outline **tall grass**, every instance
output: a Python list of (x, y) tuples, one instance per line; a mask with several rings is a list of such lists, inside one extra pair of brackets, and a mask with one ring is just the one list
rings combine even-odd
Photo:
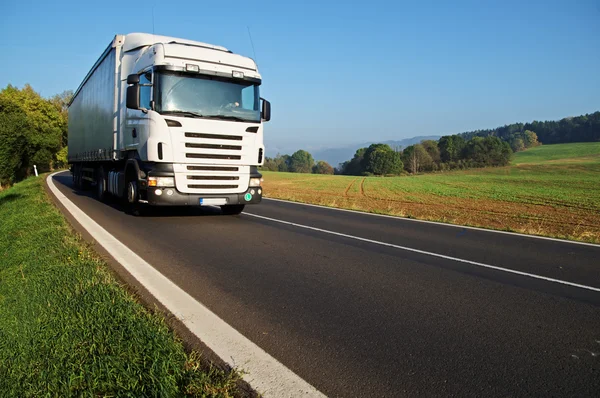
[(40, 177), (26, 180), (0, 193), (0, 395), (4, 397), (83, 396), (231, 396), (236, 390), (236, 375), (202, 367), (198, 353), (188, 354), (160, 316), (150, 312), (132, 298), (107, 270), (107, 265), (73, 232), (57, 209), (48, 201)]

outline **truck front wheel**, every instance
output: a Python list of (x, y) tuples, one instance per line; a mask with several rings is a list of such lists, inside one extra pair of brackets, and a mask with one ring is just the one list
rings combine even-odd
[(132, 215), (137, 216), (141, 216), (145, 215), (145, 206), (139, 202), (138, 179), (134, 176), (129, 176), (127, 179), (126, 190), (126, 194), (124, 200), (125, 208), (125, 212)]
[(240, 214), (243, 210), (245, 206), (246, 205), (240, 204), (242, 205), (226, 205), (220, 206), (223, 214), (226, 215), (236, 215)]

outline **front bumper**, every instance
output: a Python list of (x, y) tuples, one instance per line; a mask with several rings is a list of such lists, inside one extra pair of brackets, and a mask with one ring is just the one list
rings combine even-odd
[[(147, 187), (147, 200), (149, 205), (158, 206), (200, 206), (200, 199), (226, 199), (226, 205), (256, 204), (261, 202), (262, 198), (262, 187), (249, 187), (247, 191), (243, 193), (233, 194), (188, 194), (179, 192), (176, 188), (172, 187), (166, 188)], [(162, 191), (161, 195), (156, 194), (157, 189)], [(171, 195), (167, 194), (169, 190), (173, 191)]]

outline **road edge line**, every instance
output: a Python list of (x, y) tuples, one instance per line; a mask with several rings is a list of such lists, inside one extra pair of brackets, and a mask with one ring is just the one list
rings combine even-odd
[(92, 237), (100, 245), (169, 311), (217, 355), (232, 367), (242, 369), (244, 373), (242, 377), (250, 386), (266, 397), (292, 397), (300, 395), (310, 397), (326, 397), (322, 393), (228, 324), (161, 273), (102, 227), (80, 209), (57, 188), (53, 180), (54, 175), (64, 172), (51, 173), (46, 180), (52, 194)]
[(532, 235), (516, 232), (482, 228), (482, 227), (467, 226), (458, 224), (442, 223), (444, 222), (417, 219), (390, 215), (373, 213), (327, 206), (281, 199), (265, 197), (262, 197), (263, 200), (277, 201), (280, 202), (314, 207), (332, 210), (347, 212), (362, 215), (380, 217), (392, 219), (399, 221), (406, 221), (424, 223), (450, 227), (468, 229), (492, 233), (496, 233), (516, 236), (528, 238), (547, 240), (570, 244), (575, 244), (600, 248), (600, 244), (563, 239), (536, 235)]

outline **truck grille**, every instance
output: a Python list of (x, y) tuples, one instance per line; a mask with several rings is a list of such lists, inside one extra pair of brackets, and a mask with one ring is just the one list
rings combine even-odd
[(242, 156), (238, 155), (230, 155), (210, 154), (209, 154), (186, 153), (186, 157), (189, 158), (193, 158), (212, 159), (233, 160), (240, 160)]
[(231, 167), (211, 166), (198, 166), (188, 165), (186, 170), (197, 171), (239, 171), (239, 167)]
[(202, 133), (198, 133), (186, 132), (184, 137), (192, 139), (185, 141), (184, 145), (186, 149), (185, 158), (198, 159), (208, 159), (229, 161), (242, 159), (242, 145), (233, 145), (224, 141), (243, 141), (243, 136)]
[(181, 192), (195, 194), (210, 194), (221, 193), (225, 194), (244, 193), (248, 188), (249, 180), (250, 166), (240, 166), (230, 167), (214, 165), (174, 164), (176, 188)]
[(192, 175), (188, 175), (187, 178), (189, 180), (219, 180), (223, 181), (228, 180), (239, 180), (239, 176), (212, 176)]
[(197, 189), (222, 190), (223, 189), (234, 189), (238, 187), (238, 185), (202, 185), (194, 184), (192, 185), (188, 185), (188, 188)]
[(218, 139), (221, 140), (233, 140), (242, 141), (244, 137), (240, 136), (226, 135), (214, 134), (198, 133), (194, 133), (186, 132), (184, 137), (193, 138)]
[(176, 187), (181, 192), (193, 194), (233, 194), (246, 192), (249, 182), (250, 164), (256, 163), (256, 151), (249, 151), (254, 145), (254, 136), (242, 130), (237, 134), (235, 130), (223, 131), (224, 135), (219, 133), (215, 131), (183, 132), (178, 136), (177, 149), (181, 155), (187, 159), (187, 164), (179, 164), (174, 166)]
[(241, 146), (237, 145), (229, 145), (209, 144), (205, 144), (185, 143), (186, 147), (191, 148), (199, 148), (210, 149), (231, 150), (241, 150), (242, 148)]

